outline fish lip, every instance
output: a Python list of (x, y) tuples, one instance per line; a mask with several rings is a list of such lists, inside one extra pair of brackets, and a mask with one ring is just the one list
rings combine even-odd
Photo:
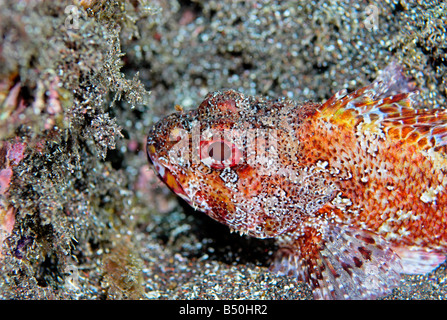
[(162, 163), (158, 157), (156, 156), (154, 152), (150, 152), (150, 148), (149, 147), (147, 153), (149, 161), (152, 165), (155, 171), (160, 178), (172, 192), (179, 196), (186, 201), (189, 202), (191, 201), (189, 197), (185, 191), (183, 187), (178, 181), (170, 168), (166, 165)]

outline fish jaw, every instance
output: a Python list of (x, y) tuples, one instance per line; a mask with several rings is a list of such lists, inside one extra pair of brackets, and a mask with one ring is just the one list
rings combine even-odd
[(185, 189), (182, 185), (176, 178), (177, 174), (174, 175), (171, 171), (172, 169), (168, 164), (157, 156), (156, 149), (151, 143), (147, 147), (147, 153), (149, 162), (152, 163), (154, 169), (157, 174), (162, 181), (167, 185), (170, 190), (183, 199), (187, 202), (191, 204), (191, 200), (185, 191)]

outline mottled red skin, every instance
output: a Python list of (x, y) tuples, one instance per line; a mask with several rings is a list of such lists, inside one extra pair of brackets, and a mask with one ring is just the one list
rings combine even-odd
[[(398, 273), (405, 272), (429, 271), (443, 261), (447, 246), (447, 199), (446, 114), (443, 110), (420, 111), (412, 109), (411, 86), (400, 76), (397, 66), (391, 66), (376, 82), (349, 95), (339, 93), (324, 103), (299, 103), (285, 99), (271, 100), (260, 97), (248, 97), (232, 90), (210, 93), (196, 110), (170, 115), (152, 128), (148, 136), (148, 155), (165, 183), (194, 207), (233, 229), (260, 238), (276, 238), (281, 246), (272, 269), (278, 272), (292, 275), (311, 284), (316, 298), (371, 298), (385, 294), (398, 284)], [(214, 130), (214, 137), (206, 130)], [(211, 151), (209, 146), (220, 146)]]

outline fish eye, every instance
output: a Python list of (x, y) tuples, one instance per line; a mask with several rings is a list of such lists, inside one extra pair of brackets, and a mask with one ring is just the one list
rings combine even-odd
[(222, 162), (230, 158), (231, 156), (231, 148), (228, 144), (223, 141), (217, 141), (219, 142), (214, 142), (208, 146), (208, 153), (210, 157), (214, 159), (215, 161)]
[(202, 162), (209, 166), (213, 168), (219, 169), (223, 169), (226, 167), (232, 167), (238, 164), (241, 157), (241, 153), (234, 143), (229, 142), (224, 140), (215, 140), (213, 141), (202, 141), (200, 144), (200, 158)]

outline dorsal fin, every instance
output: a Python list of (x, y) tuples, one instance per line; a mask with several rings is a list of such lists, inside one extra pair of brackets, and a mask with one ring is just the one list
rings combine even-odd
[(390, 64), (372, 84), (348, 94), (344, 91), (339, 92), (322, 104), (317, 115), (326, 119), (331, 122), (352, 128), (361, 121), (367, 124), (366, 128), (373, 126), (381, 126), (390, 138), (401, 140), (409, 144), (418, 144), (419, 148), (423, 149), (443, 147), (447, 145), (447, 111), (442, 109), (427, 110), (423, 109), (414, 109), (412, 96), (418, 94), (414, 85), (402, 75), (401, 68), (394, 64)]
[(397, 139), (404, 140), (408, 144), (418, 144), (420, 149), (435, 148), (445, 147), (447, 144), (447, 114), (446, 110), (435, 110), (414, 110), (406, 114), (392, 114), (381, 121), (388, 136)]

